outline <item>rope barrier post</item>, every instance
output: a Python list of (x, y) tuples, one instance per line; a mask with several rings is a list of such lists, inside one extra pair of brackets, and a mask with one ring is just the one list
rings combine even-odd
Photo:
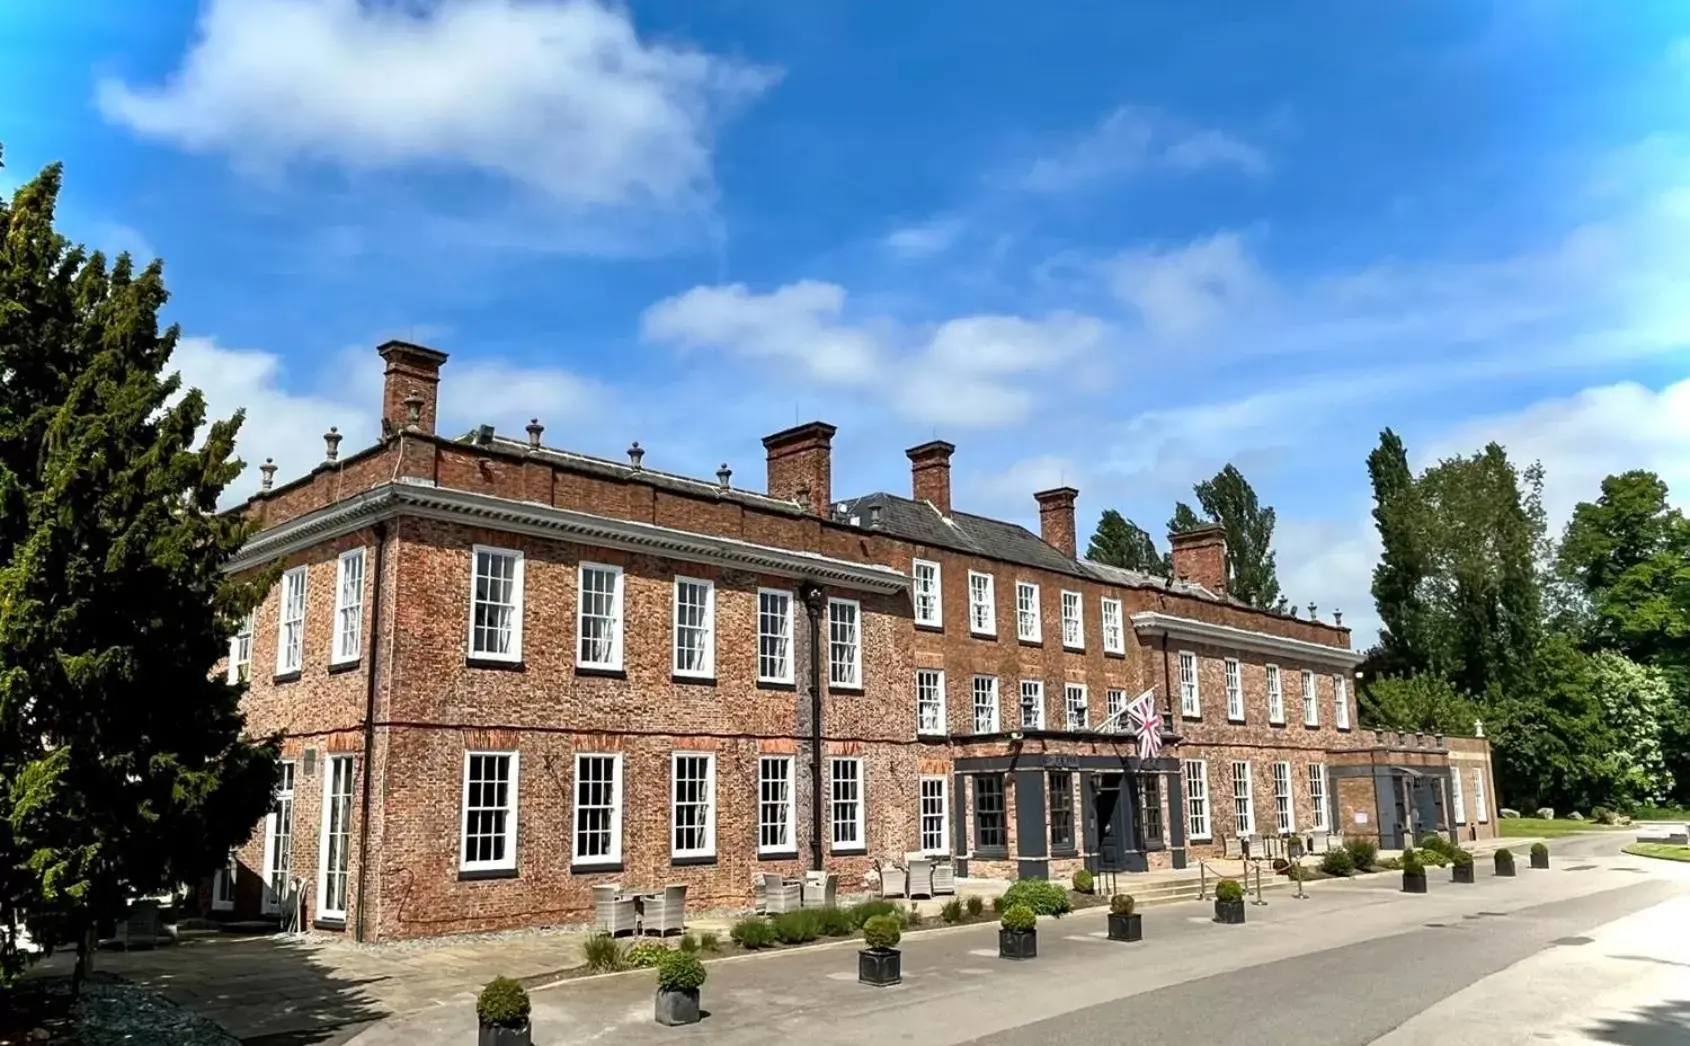
[(1294, 863), (1294, 874), (1296, 878), (1297, 890), (1295, 895), (1296, 899), (1306, 899), (1306, 895), (1304, 891), (1304, 871), (1300, 855)]
[(1261, 863), (1259, 859), (1253, 862), (1255, 866), (1256, 886), (1256, 896), (1253, 903), (1258, 906), (1267, 904), (1262, 898), (1262, 880)]
[(1206, 862), (1200, 859), (1199, 863), (1200, 879), (1200, 885), (1199, 900), (1203, 900), (1207, 899), (1206, 888)]

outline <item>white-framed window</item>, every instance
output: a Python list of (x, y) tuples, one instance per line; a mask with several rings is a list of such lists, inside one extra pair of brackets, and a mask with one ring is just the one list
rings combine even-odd
[(1312, 809), (1312, 828), (1316, 831), (1329, 831), (1327, 807), (1326, 765), (1318, 763), (1310, 763), (1307, 768)]
[(1183, 764), (1188, 826), (1188, 833), (1192, 841), (1211, 840), (1212, 834), (1207, 779), (1207, 766), (1205, 760), (1185, 760)]
[(933, 627), (942, 627), (942, 586), (941, 567), (937, 562), (915, 559), (912, 564), (915, 624)]
[(278, 643), (276, 669), (278, 675), (299, 671), (302, 666), (306, 602), (307, 566), (301, 565), (282, 574), (280, 611), (278, 623)]
[(1080, 650), (1084, 648), (1083, 604), (1081, 593), (1063, 590), (1061, 594), (1061, 615), (1063, 644), (1065, 648)]
[(993, 676), (975, 675), (972, 681), (972, 699), (974, 732), (979, 734), (996, 733), (999, 729), (999, 702), (997, 677)]
[(973, 633), (985, 635), (995, 635), (995, 584), (993, 575), (970, 570), (968, 574), (970, 615), (970, 629)]
[(790, 591), (773, 589), (759, 589), (758, 644), (758, 679), (763, 682), (792, 683), (794, 679), (792, 652), (793, 625), (793, 596)]
[(1122, 601), (1117, 598), (1103, 598), (1101, 602), (1101, 621), (1103, 648), (1106, 653), (1124, 654), (1125, 650)]
[(674, 585), (674, 633), (673, 670), (676, 675), (695, 678), (711, 678), (714, 673), (714, 606), (715, 586), (713, 581), (677, 576)]
[(1273, 773), (1275, 808), (1276, 830), (1278, 834), (1285, 835), (1294, 831), (1294, 810), (1291, 781), (1291, 763), (1283, 761), (1273, 763)]
[(338, 559), (334, 626), (335, 630), (331, 663), (338, 664), (357, 661), (361, 655), (361, 635), (365, 562), (365, 552), (363, 547), (342, 552)]
[(834, 757), (829, 762), (830, 813), (833, 852), (860, 851), (866, 849), (864, 826), (864, 794), (863, 765), (861, 759), (854, 757)]
[(1042, 634), (1039, 585), (1033, 583), (1017, 581), (1016, 586), (1017, 620), (1017, 629), (1018, 639), (1029, 642), (1039, 642)]
[(1084, 683), (1066, 683), (1064, 689), (1067, 730), (1078, 731), (1086, 729), (1088, 725), (1087, 691)]
[(1475, 812), (1478, 823), (1487, 823), (1489, 819), (1486, 793), (1485, 788), (1485, 772), (1483, 768), (1475, 768), (1473, 771)]
[(354, 760), (351, 755), (331, 755), (325, 761), (320, 839), (317, 914), (319, 918), (342, 919), (346, 918), (350, 859), (350, 820), (353, 794)]
[(1286, 721), (1282, 681), (1280, 667), (1274, 664), (1265, 665), (1268, 707), (1268, 717), (1270, 725), (1284, 725)]
[(623, 663), (624, 577), (620, 566), (581, 562), (578, 574), (578, 589), (579, 595), (577, 663), (579, 667), (608, 670), (621, 670)]
[(1189, 651), (1180, 651), (1178, 655), (1180, 685), (1181, 715), (1187, 717), (1199, 717), (1201, 713), (1196, 654)]
[(919, 846), (924, 853), (944, 854), (949, 853), (948, 794), (946, 777), (941, 776), (924, 776), (919, 779)]
[(763, 854), (796, 852), (794, 838), (795, 810), (794, 761), (792, 756), (761, 756), (759, 760), (758, 793), (758, 814), (759, 822), (758, 853)]
[(620, 863), (622, 855), (622, 755), (618, 753), (577, 753), (575, 757), (575, 784), (572, 817), (573, 865), (579, 867)]
[(711, 857), (715, 855), (715, 755), (711, 753), (691, 753), (677, 752), (672, 755), (671, 836), (673, 858)]
[(1335, 723), (1338, 730), (1346, 730), (1350, 729), (1350, 711), (1348, 698), (1347, 679), (1342, 674), (1333, 676), (1335, 711)]
[(294, 798), (295, 762), (283, 761), (274, 805), (266, 817), (263, 861), (264, 881), (263, 912), (271, 914), (279, 913), (291, 887), (293, 812)]
[(516, 868), (517, 809), (519, 757), (517, 752), (469, 751), (465, 753), (461, 811), (460, 866), (461, 871), (507, 870)]
[(1464, 825), (1467, 821), (1465, 799), (1462, 783), (1460, 767), (1453, 767), (1450, 775), (1452, 814), (1454, 823)]
[(252, 611), (245, 615), (230, 642), (229, 664), (226, 679), (231, 683), (243, 683), (250, 680), (253, 640), (256, 612)]
[(1044, 710), (1044, 685), (1042, 680), (1021, 680), (1020, 691), (1021, 724), (1023, 728), (1036, 729), (1043, 729), (1045, 717)]
[(1245, 706), (1241, 665), (1237, 658), (1228, 658), (1225, 662), (1225, 679), (1228, 720), (1242, 723), (1245, 719)]
[(926, 735), (942, 735), (946, 733), (945, 698), (945, 679), (943, 670), (929, 669), (919, 669), (916, 674), (918, 733)]
[(1126, 702), (1126, 693), (1124, 689), (1106, 689), (1106, 716), (1112, 720), (1123, 712)]
[(1305, 726), (1313, 727), (1319, 725), (1319, 713), (1317, 699), (1315, 675), (1311, 670), (1302, 670), (1301, 675), (1304, 709), (1304, 720)]
[(226, 862), (214, 875), (212, 886), (211, 903), (213, 911), (231, 911), (235, 908), (239, 863), (236, 851), (232, 849), (228, 852)]
[(1245, 761), (1235, 761), (1231, 763), (1235, 811), (1236, 835), (1248, 837), (1255, 835), (1255, 826), (1253, 810), (1253, 786), (1250, 762)]
[(520, 551), (475, 545), (472, 549), (472, 569), (469, 649), (470, 657), (495, 661), (518, 662), (522, 657), (522, 631), (524, 572), (524, 554)]
[(836, 687), (858, 688), (862, 686), (861, 670), (860, 605), (856, 600), (830, 599), (828, 603), (829, 633), (829, 684)]

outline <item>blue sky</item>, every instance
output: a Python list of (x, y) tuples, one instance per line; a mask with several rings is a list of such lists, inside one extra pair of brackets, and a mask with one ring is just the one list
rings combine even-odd
[(837, 423), (835, 494), (909, 488), (903, 448), (936, 435), (954, 441), (958, 507), (1035, 522), (1031, 492), (1064, 481), (1081, 488), (1082, 531), (1115, 505), (1159, 535), (1175, 497), (1232, 460), (1280, 512), (1281, 581), (1295, 601), (1339, 608), (1370, 639), (1367, 577), (1374, 549), (1363, 460), (1383, 425), (1398, 428), (1421, 463), (1500, 438), (1520, 460), (1542, 459), (1558, 520), (1610, 470), (1650, 466), (1690, 490), (1690, 10), (1672, 0), (1495, 0), (1065, 3), (1057, 16), (994, 0), (906, 5), (677, 0), (616, 6), (589, 0), (157, 0), (149, 4), (13, 0), (0, 9), (0, 123), (11, 186), (51, 159), (68, 164), (61, 224), (92, 246), (163, 256), (185, 340), (177, 362), (219, 409), (249, 408), (243, 455), (297, 472), (315, 461), (330, 423), (357, 444), (375, 433), (378, 339), (405, 336), (451, 352), (441, 402), (447, 425), (547, 423), (549, 442), (613, 456), (639, 438), (654, 465), (707, 474), (725, 459), (749, 485), (762, 482), (760, 437), (801, 418)]

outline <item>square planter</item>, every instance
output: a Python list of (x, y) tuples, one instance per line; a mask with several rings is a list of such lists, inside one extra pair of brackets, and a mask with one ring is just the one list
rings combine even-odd
[(1494, 867), (1496, 876), (1505, 877), (1513, 877), (1517, 875), (1515, 863), (1511, 860), (1496, 859)]
[(1473, 884), (1475, 881), (1475, 870), (1473, 865), (1465, 866), (1452, 866), (1452, 882), (1456, 883)]
[(1535, 869), (1549, 869), (1549, 858), (1547, 854), (1540, 856), (1536, 854), (1532, 854), (1530, 858), (1530, 866)]
[(1000, 958), (1019, 960), (1032, 959), (1037, 956), (1037, 930), (1013, 931), (999, 928)]
[(483, 1022), (479, 1024), (478, 1046), (531, 1046), (531, 1024), (526, 1020), (518, 1027), (491, 1024)]
[(901, 983), (901, 952), (896, 949), (878, 949), (871, 948), (859, 950), (859, 982), (873, 986), (889, 986)]
[(1221, 924), (1241, 925), (1245, 923), (1245, 903), (1243, 899), (1228, 901), (1217, 899), (1214, 903), (1215, 914), (1214, 921)]
[(1427, 878), (1424, 873), (1417, 875), (1405, 871), (1402, 876), (1402, 892), (1423, 894), (1427, 893)]
[(1142, 916), (1138, 914), (1122, 915), (1111, 913), (1108, 917), (1108, 940), (1133, 942), (1142, 940)]
[(698, 989), (667, 991), (660, 988), (656, 994), (656, 1019), (658, 1023), (668, 1026), (677, 1026), (698, 1023), (700, 1019), (700, 998)]

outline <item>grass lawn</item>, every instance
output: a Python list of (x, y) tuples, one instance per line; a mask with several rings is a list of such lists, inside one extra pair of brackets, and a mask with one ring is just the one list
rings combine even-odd
[(1552, 838), (1580, 832), (1616, 830), (1620, 826), (1603, 826), (1590, 821), (1550, 820), (1535, 818), (1506, 818), (1497, 822), (1500, 837), (1533, 837)]
[(1637, 843), (1623, 848), (1625, 853), (1646, 857), (1685, 862), (1690, 862), (1690, 846), (1684, 846), (1654, 843)]

